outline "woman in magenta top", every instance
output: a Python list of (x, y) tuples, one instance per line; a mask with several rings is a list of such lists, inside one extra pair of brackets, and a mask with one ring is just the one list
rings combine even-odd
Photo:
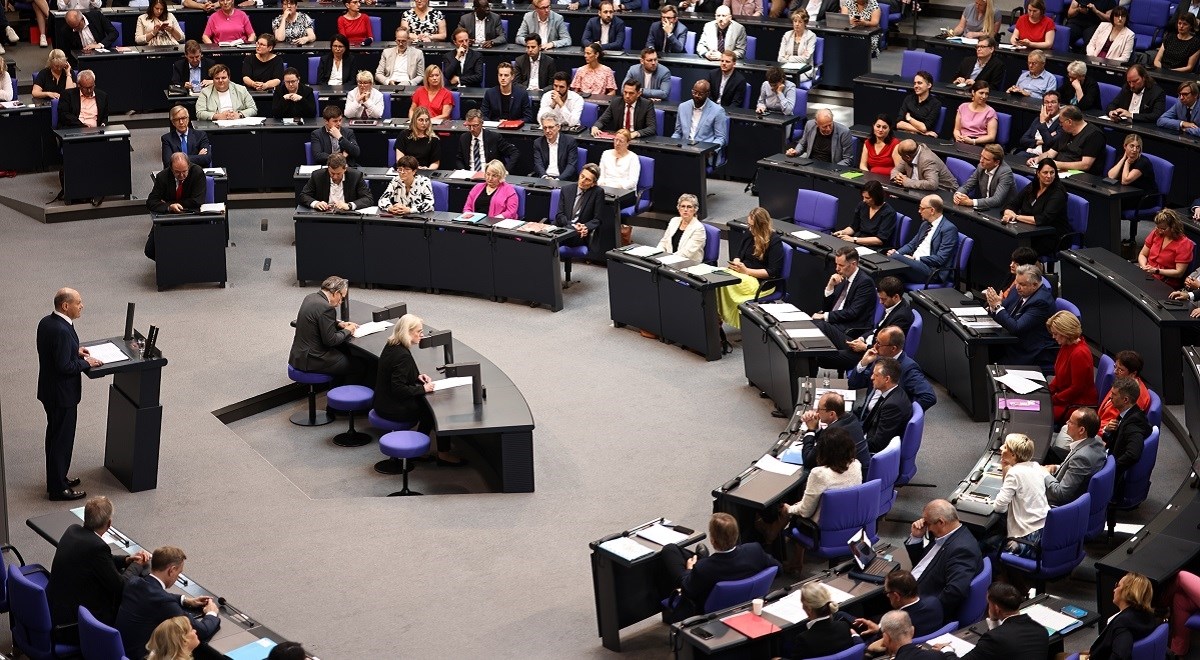
[(342, 0), (347, 12), (337, 18), (337, 31), (348, 39), (352, 45), (357, 46), (364, 45), (374, 37), (370, 22), (369, 17), (359, 11), (360, 0)]
[(1013, 27), (1011, 43), (1016, 46), (1048, 50), (1053, 48), (1055, 36), (1055, 25), (1052, 19), (1045, 15), (1045, 5), (1043, 0), (1031, 0), (1026, 7), (1026, 13), (1017, 19)]
[(477, 184), (470, 192), (464, 206), (464, 213), (477, 212), (485, 213), (489, 217), (499, 217), (509, 219), (518, 219), (519, 200), (515, 188), (504, 181), (508, 171), (500, 160), (492, 160), (485, 166), (485, 182)]
[(448, 119), (451, 115), (453, 107), (453, 94), (442, 85), (442, 72), (440, 66), (433, 64), (425, 68), (423, 84), (412, 95), (410, 111), (410, 120), (414, 110), (419, 107), (425, 107), (429, 112), (431, 119)]
[(900, 158), (894, 147), (900, 143), (894, 135), (890, 118), (884, 114), (879, 114), (875, 119), (872, 131), (872, 138), (865, 143), (860, 160), (859, 169), (883, 175), (890, 176), (891, 171), (901, 163)]
[(971, 100), (960, 105), (956, 114), (953, 135), (956, 141), (971, 144), (988, 144), (996, 141), (998, 130), (998, 117), (996, 111), (987, 104), (990, 91), (990, 86), (986, 80), (977, 80), (971, 87)]
[(1098, 400), (1091, 352), (1083, 338), (1080, 320), (1069, 311), (1058, 311), (1047, 320), (1046, 326), (1055, 342), (1060, 346), (1055, 363), (1054, 375), (1047, 386), (1050, 392), (1055, 424), (1063, 424), (1074, 409), (1083, 406), (1096, 406)]
[(1149, 234), (1138, 256), (1138, 262), (1143, 271), (1177, 289), (1182, 285), (1183, 279), (1192, 260), (1195, 246), (1192, 240), (1185, 236), (1182, 220), (1175, 210), (1165, 209), (1155, 216), (1155, 230)]
[(241, 40), (247, 43), (255, 43), (255, 33), (246, 13), (234, 7), (234, 0), (219, 0), (219, 10), (209, 16), (202, 38), (204, 43), (209, 44)]

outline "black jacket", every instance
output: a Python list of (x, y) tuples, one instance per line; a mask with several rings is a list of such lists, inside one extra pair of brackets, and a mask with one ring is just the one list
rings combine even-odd
[(857, 643), (857, 639), (853, 634), (848, 622), (838, 618), (830, 617), (816, 621), (810, 626), (806, 623), (799, 626), (800, 631), (794, 638), (792, 657), (798, 659), (824, 657), (838, 653)]
[(183, 183), (183, 199), (176, 199), (176, 191), (177, 185), (170, 166), (160, 171), (155, 175), (153, 187), (147, 198), (147, 208), (153, 213), (162, 214), (169, 213), (169, 205), (176, 203), (182, 204), (185, 210), (191, 212), (198, 211), (206, 196), (206, 177), (201, 167), (194, 163), (189, 166), (188, 174)]
[(720, 105), (726, 108), (744, 108), (746, 78), (735, 68), (726, 84), (723, 95), (717, 98), (722, 76), (720, 69), (713, 69), (707, 73), (706, 78), (710, 85), (710, 97)]
[(455, 76), (459, 77), (458, 87), (481, 87), (483, 83), (483, 57), (477, 50), (468, 49), (463, 65), (454, 57), (455, 50), (448, 51), (443, 58), (442, 67), (445, 72), (444, 79), (446, 86), (453, 87), (452, 81)]
[[(578, 142), (574, 137), (560, 132), (558, 139), (559, 144), (557, 154), (559, 174), (558, 179), (565, 181), (574, 181), (577, 177), (582, 164), (578, 162)], [(545, 176), (549, 162), (549, 144), (543, 136), (534, 140), (534, 150), (533, 159), (534, 167), (533, 176)]]
[[(67, 89), (60, 99), (58, 113), (58, 128), (83, 127), (79, 117), (81, 109), (81, 95), (79, 86)], [(109, 109), (107, 93), (99, 89), (95, 89), (95, 95), (97, 106), (97, 126), (105, 126), (109, 119)]]
[[(553, 76), (557, 70), (554, 59), (545, 53), (541, 53), (539, 57), (539, 65), (537, 87), (542, 90), (552, 86)], [(529, 57), (523, 54), (515, 60), (514, 69), (514, 84), (527, 88), (531, 69)]]
[[(942, 603), (943, 622), (957, 619), (959, 611), (969, 592), (971, 580), (982, 570), (982, 558), (978, 542), (965, 527), (961, 526), (945, 540), (941, 548), (918, 578), (918, 590), (921, 598), (936, 598)], [(914, 567), (923, 559), (933, 545), (910, 544), (906, 542), (904, 546)]]
[[(482, 134), (484, 149), (484, 165), (494, 159), (498, 159), (503, 162), (507, 170), (513, 171), (520, 157), (519, 151), (499, 133), (488, 129), (483, 129)], [(469, 131), (462, 134), (459, 138), (460, 143), (456, 158), (456, 169), (472, 169), (470, 149), (473, 138)]]
[[(92, 36), (107, 49), (112, 49), (117, 41), (118, 35), (117, 30), (99, 9), (82, 12)], [(80, 68), (75, 52), (83, 49), (80, 35), (69, 27), (63, 19), (59, 29), (57, 47), (62, 49), (74, 68)]]
[[(633, 108), (632, 119), (634, 137), (652, 136), (657, 134), (656, 119), (653, 102), (645, 98), (639, 98)], [(614, 132), (624, 127), (624, 121), (625, 103), (621, 95), (617, 94), (611, 98), (608, 107), (599, 117), (595, 125), (603, 131)]]
[[(342, 70), (342, 77), (343, 85), (348, 90), (355, 85), (355, 75), (358, 69), (355, 65), (355, 59), (352, 53), (347, 52), (343, 55)], [(311, 85), (326, 85), (332, 72), (333, 60), (331, 54), (325, 53), (318, 62), (317, 81), (306, 81)]]
[[(311, 132), (310, 136), (313, 164), (325, 165), (333, 151), (332, 138), (323, 125)], [(338, 152), (345, 151), (347, 155), (347, 164), (351, 167), (357, 167), (357, 160), (361, 151), (353, 130), (343, 125), (338, 145)]]
[[(1148, 83), (1144, 88), (1142, 94), (1142, 99), (1139, 112), (1132, 115), (1134, 122), (1156, 123), (1158, 117), (1166, 112), (1166, 94), (1161, 85)], [(1128, 85), (1124, 85), (1113, 100), (1106, 106), (1105, 111), (1110, 112), (1118, 108), (1128, 110), (1132, 97), (1132, 93)]]
[(816, 447), (820, 440), (821, 435), (826, 429), (839, 428), (845, 431), (854, 442), (856, 450), (856, 457), (860, 464), (865, 482), (872, 455), (867, 442), (861, 422), (857, 416), (851, 412), (845, 412), (836, 420), (824, 429), (820, 429), (814, 432), (806, 432), (802, 440), (801, 451), (804, 465), (809, 466), (816, 465)]
[(770, 566), (779, 566), (779, 562), (773, 557), (767, 554), (759, 543), (749, 543), (739, 545), (729, 552), (716, 553), (697, 561), (692, 570), (685, 574), (681, 583), (683, 595), (690, 599), (700, 611), (716, 583), (721, 581), (743, 579), (754, 575)]
[(1116, 429), (1102, 434), (1102, 438), (1116, 462), (1118, 472), (1126, 470), (1138, 462), (1142, 454), (1144, 442), (1151, 432), (1150, 425), (1144, 411), (1134, 405), (1120, 418)]
[(875, 392), (874, 388), (868, 388), (862, 404), (856, 412), (861, 420), (870, 450), (875, 453), (883, 450), (893, 437), (902, 436), (912, 414), (911, 401), (904, 389), (898, 384), (889, 394), (874, 406), (871, 411), (867, 412), (867, 404)]
[[(189, 81), (190, 75), (190, 66), (186, 57), (175, 61), (172, 65), (172, 75), (170, 84), (180, 86)], [(202, 73), (202, 80), (210, 80), (209, 71), (215, 62), (210, 58), (202, 56), (200, 66)]]
[[(1004, 73), (1004, 66), (999, 57), (992, 56), (982, 69), (976, 80), (986, 80), (989, 84), (990, 90), (997, 93), (1003, 89)], [(955, 78), (971, 79), (971, 74), (978, 58), (972, 55), (966, 57), (961, 61), (956, 73)]]
[(1016, 614), (1004, 620), (1002, 624), (985, 633), (978, 641), (974, 649), (964, 656), (964, 660), (1012, 660), (1016, 658), (1040, 658), (1048, 656), (1049, 636), (1046, 628), (1025, 614)]
[[(370, 191), (365, 178), (362, 173), (354, 169), (346, 169), (343, 181), (343, 196), (345, 203), (353, 205), (354, 211), (374, 205), (374, 198)], [(311, 204), (315, 201), (328, 202), (332, 183), (328, 168), (322, 168), (313, 172), (303, 188), (299, 196), (299, 204), (307, 209), (311, 209)]]
[[(166, 591), (154, 576), (149, 575), (139, 578), (131, 579), (125, 586), (115, 626), (121, 634), (126, 656), (134, 660), (141, 660), (147, 656), (146, 645), (155, 629), (161, 622), (174, 617), (188, 615), (181, 605), (180, 596)], [(204, 615), (199, 617), (188, 617), (202, 642), (208, 642), (220, 627), (220, 617)]]
[(421, 418), (423, 402), (425, 395), (424, 386), (419, 379), (419, 370), (409, 348), (399, 344), (385, 346), (379, 358), (373, 404), (375, 411), (384, 418), (395, 421), (415, 421)]
[[(872, 327), (877, 301), (874, 282), (866, 271), (859, 268), (851, 283), (844, 281), (836, 286), (830, 295), (824, 299), (825, 320), (840, 329), (849, 337), (856, 337)], [(850, 289), (841, 310), (831, 311), (848, 285)]]
[(272, 116), (277, 119), (290, 118), (301, 118), (308, 119), (317, 117), (316, 102), (313, 89), (308, 85), (301, 83), (298, 88), (297, 93), (300, 97), (300, 101), (293, 101), (283, 98), (288, 92), (284, 85), (280, 85), (274, 89), (272, 100)]
[(289, 364), (300, 371), (321, 372), (334, 368), (343, 361), (342, 353), (335, 348), (350, 339), (351, 335), (350, 331), (339, 327), (335, 310), (323, 292), (316, 292), (307, 295), (303, 300), (297, 316), (293, 343), (289, 355)]
[(85, 607), (100, 621), (110, 626), (115, 624), (125, 582), (120, 573), (126, 566), (125, 558), (113, 555), (101, 537), (80, 525), (76, 524), (70, 526), (60, 539), (55, 552), (47, 592), (53, 622), (57, 625), (74, 623), (78, 618), (77, 609), (80, 605)]
[(39, 360), (39, 370), (37, 386), (37, 399), (48, 406), (57, 407), (68, 407), (77, 405), (81, 399), (81, 374), (90, 368), (86, 360), (78, 354), (80, 342), (74, 327), (57, 314), (51, 313), (41, 319), (37, 328), (36, 341)]
[(1132, 650), (1133, 643), (1149, 635), (1163, 621), (1151, 613), (1130, 607), (1117, 614), (1107, 625), (1091, 646), (1089, 660), (1133, 660)]

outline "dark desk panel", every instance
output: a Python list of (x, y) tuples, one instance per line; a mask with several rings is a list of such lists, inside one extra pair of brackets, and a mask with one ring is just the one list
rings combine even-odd
[(817, 327), (810, 321), (801, 321), (780, 323), (757, 303), (747, 302), (740, 306), (744, 368), (747, 381), (769, 396), (778, 411), (785, 413), (797, 405), (800, 389), (799, 380), (815, 372), (817, 359), (836, 354), (838, 348), (826, 337), (799, 339), (788, 337), (787, 330), (792, 329)]
[(228, 236), (228, 220), (225, 212), (215, 213), (164, 214), (152, 216), (155, 251), (156, 285), (160, 291), (182, 284), (216, 282), (223, 288), (227, 282), (226, 251)]
[(20, 172), (29, 172), (45, 170), (61, 162), (57, 138), (51, 126), (50, 104), (24, 106), (17, 108), (0, 108), (0, 131), (5, 137), (5, 148), (0, 150), (0, 170), (10, 170)]
[(63, 154), (63, 196), (68, 203), (78, 200), (119, 196), (129, 199), (132, 193), (132, 184), (130, 176), (130, 133), (120, 124), (89, 128), (75, 128), (55, 129), (55, 134), (61, 139)]

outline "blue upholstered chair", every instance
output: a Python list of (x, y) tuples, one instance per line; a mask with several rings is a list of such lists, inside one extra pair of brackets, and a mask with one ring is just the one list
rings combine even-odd
[(822, 494), (819, 506), (820, 517), (815, 536), (810, 536), (798, 527), (792, 527), (790, 532), (794, 540), (810, 550), (815, 556), (835, 560), (851, 556), (848, 540), (861, 529), (865, 529), (871, 543), (877, 542), (876, 526), (880, 496), (880, 480), (872, 480), (860, 485), (829, 489)]
[(640, 169), (634, 205), (621, 210), (622, 215), (627, 216), (635, 215), (650, 208), (652, 201), (651, 194), (654, 183), (655, 170), (653, 159), (646, 156), (638, 155)]
[(205, 203), (215, 203), (215, 180), (213, 176), (205, 176), (206, 180)]
[(79, 646), (55, 642), (54, 626), (51, 620), (45, 585), (31, 580), (17, 566), (9, 566), (8, 571), (8, 589), (10, 605), (10, 621), (13, 645), (20, 652), (35, 660), (54, 660), (79, 656)]
[(632, 27), (626, 26), (624, 30), (624, 36), (623, 49), (626, 51), (632, 51)]
[(355, 413), (370, 411), (374, 394), (371, 388), (359, 385), (342, 385), (332, 389), (327, 393), (328, 407), (333, 410), (348, 413), (348, 430), (334, 437), (333, 441), (336, 445), (344, 447), (355, 447), (362, 446), (372, 441), (371, 435), (355, 430)]
[(1161, 399), (1154, 390), (1148, 389), (1147, 391), (1150, 399), (1150, 403), (1146, 412), (1148, 420), (1151, 426), (1161, 427), (1162, 415), (1162, 403)]
[(780, 278), (765, 278), (759, 281), (754, 300), (756, 302), (772, 302), (784, 299), (787, 294), (786, 287), (790, 274), (793, 256), (793, 247), (786, 243), (782, 245), (783, 251), (783, 266)]
[(584, 101), (583, 108), (580, 117), (580, 126), (586, 129), (590, 129), (594, 125), (598, 118), (598, 104), (588, 101)]
[(771, 585), (778, 571), (778, 566), (771, 566), (750, 577), (738, 580), (719, 581), (715, 584), (706, 601), (704, 607), (705, 613), (717, 611), (758, 598), (764, 597), (770, 590)]
[(908, 484), (917, 473), (916, 457), (921, 447), (924, 425), (924, 411), (918, 403), (912, 402), (912, 415), (907, 423), (901, 439), (900, 462), (899, 478), (897, 484), (902, 486)]
[(806, 122), (808, 99), (808, 90), (803, 88), (797, 87), (794, 93), (794, 98), (793, 115), (799, 119), (793, 124), (792, 137), (793, 142), (798, 141), (803, 133)]
[(1163, 35), (1163, 26), (1169, 23), (1172, 14), (1171, 3), (1167, 0), (1140, 0), (1129, 5), (1128, 28), (1135, 33), (1134, 51), (1143, 51), (1157, 48), (1161, 43)]
[(308, 77), (306, 82), (310, 85), (314, 85), (318, 84), (317, 82), (320, 58), (319, 56), (309, 56), (307, 59), (307, 71)]
[(314, 165), (313, 153), (312, 148), (312, 143), (307, 141), (304, 143), (305, 161), (306, 165)]
[(1076, 305), (1064, 298), (1055, 298), (1055, 311), (1067, 311), (1073, 314), (1078, 318), (1082, 318), (1080, 311)]
[(906, 50), (902, 55), (902, 63), (900, 77), (910, 82), (916, 73), (923, 70), (931, 74), (935, 82), (939, 80), (942, 59), (939, 55), (922, 51)]
[(695, 31), (688, 30), (686, 34), (685, 39), (685, 52), (691, 54), (695, 54), (696, 35)]
[(1098, 82), (1101, 108), (1106, 108), (1111, 101), (1119, 94), (1121, 87), (1113, 84), (1102, 82)]
[(914, 225), (911, 217), (903, 214), (897, 213), (897, 219), (896, 230), (890, 247), (898, 248), (904, 245), (912, 237), (914, 230)]
[(117, 38), (115, 42), (114, 41), (114, 46), (120, 47), (124, 45), (123, 38), (123, 28), (121, 23), (116, 21), (111, 21), (111, 23), (115, 29), (117, 33)]
[(457, 120), (461, 119), (462, 111), (461, 92), (457, 91), (451, 91), (452, 101), (451, 120)]
[(434, 201), (434, 209), (437, 211), (449, 211), (449, 184), (438, 181), (431, 181), (431, 185)]
[(1115, 362), (1112, 358), (1105, 354), (1101, 354), (1096, 370), (1096, 375), (1095, 384), (1098, 395), (1098, 404), (1103, 400), (1115, 379)]
[(922, 644), (927, 642), (932, 639), (939, 637), (944, 634), (952, 633), (960, 627), (957, 621), (951, 621), (940, 628), (926, 635), (919, 637), (913, 637), (913, 644)]
[(1172, 184), (1175, 166), (1173, 162), (1152, 154), (1143, 154), (1148, 158), (1152, 166), (1155, 178), (1156, 192), (1143, 195), (1137, 202), (1136, 207), (1122, 212), (1122, 218), (1130, 222), (1130, 241), (1136, 237), (1137, 224), (1144, 220), (1153, 220), (1154, 216), (1162, 209)]
[(1055, 39), (1052, 48), (1052, 52), (1059, 53), (1068, 53), (1070, 46), (1070, 27), (1066, 25), (1059, 25), (1056, 20), (1055, 31)]
[(836, 224), (838, 215), (838, 199), (831, 195), (813, 190), (801, 188), (797, 190), (793, 216), (792, 221), (802, 228), (820, 232), (831, 232)]
[(720, 230), (716, 226), (706, 223), (702, 223), (705, 233), (705, 245), (703, 257), (703, 262), (715, 266), (719, 258), (720, 248)]
[[(416, 426), (415, 422), (410, 420), (400, 421), (394, 421), (382, 417), (372, 408), (368, 414), (368, 422), (373, 427), (387, 432), (409, 430)], [(399, 474), (406, 467), (401, 459), (393, 457), (377, 462), (374, 467), (375, 471), (382, 474), (392, 475)]]
[(302, 426), (317, 426), (327, 424), (334, 420), (324, 411), (318, 412), (316, 408), (316, 398), (317, 386), (331, 383), (333, 379), (331, 375), (313, 372), (304, 372), (294, 368), (289, 364), (287, 368), (287, 374), (290, 380), (307, 386), (308, 410), (295, 413), (290, 418), (291, 423)]
[(128, 660), (124, 654), (123, 641), (119, 631), (97, 620), (85, 606), (78, 606), (78, 634), (83, 660)]
[(957, 618), (959, 627), (967, 627), (983, 618), (987, 608), (986, 594), (991, 583), (993, 570), (991, 558), (986, 556), (982, 560), (983, 564), (982, 569), (971, 581), (967, 596), (960, 608)]
[(757, 59), (757, 38), (754, 36), (746, 36), (745, 55), (744, 59), (753, 61)]
[(1084, 538), (1089, 541), (1104, 535), (1108, 509), (1114, 493), (1116, 473), (1116, 467), (1115, 458), (1110, 455), (1106, 459), (1105, 465), (1090, 478), (1087, 491), (1091, 499), (1089, 514), (1088, 528)]
[(8, 570), (9, 566), (3, 557), (3, 553), (11, 551), (19, 563), (12, 567), (17, 569), (31, 581), (45, 589), (48, 583), (49, 573), (41, 564), (33, 564), (27, 565), (18, 550), (12, 545), (5, 544), (0, 546), (0, 613), (10, 612), (10, 602), (8, 590)]
[(518, 199), (517, 219), (521, 219), (525, 218), (526, 204), (526, 187), (519, 185), (513, 185), (513, 187)]
[(1007, 151), (1011, 133), (1012, 117), (1011, 113), (997, 112), (997, 135), (996, 139), (997, 143)]
[(1080, 564), (1085, 556), (1084, 539), (1088, 526), (1091, 497), (1085, 492), (1072, 502), (1050, 509), (1043, 527), (1041, 541), (1035, 548), (1035, 557), (1027, 558), (1006, 552), (1000, 553), (1000, 561), (1010, 569), (1027, 575), (1034, 579), (1038, 592), (1044, 591), (1045, 581), (1065, 577)]
[(1114, 489), (1114, 496), (1109, 512), (1109, 536), (1113, 534), (1115, 527), (1115, 512), (1135, 509), (1147, 498), (1151, 483), (1151, 476), (1156, 460), (1160, 437), (1159, 426), (1154, 426), (1150, 434), (1144, 442), (1142, 454), (1138, 461), (1132, 466), (1125, 470), (1123, 485)]
[(862, 660), (865, 656), (866, 645), (863, 643), (859, 643), (848, 648), (838, 653), (830, 655), (809, 659), (812, 660)]
[(670, 78), (670, 87), (668, 97), (669, 104), (677, 105), (682, 102), (682, 81), (681, 77), (672, 75)]
[(382, 20), (380, 16), (368, 16), (372, 32), (372, 37), (374, 42), (382, 42)]
[(665, 111), (661, 108), (654, 108), (656, 127), (656, 135), (663, 136), (665, 132)]
[(923, 330), (923, 321), (920, 314), (914, 314), (913, 322), (906, 337), (904, 350), (907, 355), (916, 355), (920, 344), (921, 337)]
[[(824, 58), (824, 37), (817, 37), (814, 47), (812, 64), (813, 68), (812, 74), (809, 80), (804, 80), (797, 84), (797, 88), (807, 90), (819, 82)], [(746, 96), (747, 100), (746, 108), (750, 107), (751, 100), (749, 91)], [(750, 87), (749, 82), (746, 87)]]
[(422, 493), (410, 490), (408, 486), (408, 460), (425, 455), (429, 450), (431, 441), (428, 435), (417, 431), (409, 430), (391, 431), (380, 438), (380, 449), (386, 455), (401, 461), (402, 490), (390, 494), (389, 496), (415, 496), (422, 495)]
[(945, 163), (950, 171), (958, 182), (960, 186), (965, 184), (974, 173), (976, 166), (964, 160), (954, 157), (946, 157)]
[(878, 516), (884, 516), (891, 510), (897, 495), (895, 485), (899, 477), (901, 449), (901, 442), (898, 437), (894, 437), (883, 450), (874, 454), (871, 458), (867, 476), (867, 481), (876, 480), (880, 481), (880, 496), (878, 510)]

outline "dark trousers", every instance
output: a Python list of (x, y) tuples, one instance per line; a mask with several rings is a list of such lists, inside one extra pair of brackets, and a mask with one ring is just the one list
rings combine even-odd
[(814, 364), (810, 369), (810, 376), (816, 376), (817, 367), (842, 371), (847, 371), (854, 368), (862, 358), (862, 354), (851, 350), (845, 345), (852, 339), (846, 332), (834, 325), (823, 321), (813, 321), (838, 349), (838, 353), (834, 355), (821, 357), (809, 364)]
[(663, 563), (665, 579), (665, 584), (660, 587), (673, 605), (665, 615), (665, 619), (669, 622), (681, 621), (702, 611), (702, 603), (698, 604), (694, 602), (686, 595), (677, 592), (682, 583), (682, 579), (688, 571), (686, 567), (687, 562), (695, 553), (684, 549), (675, 544), (664, 545), (660, 555)]
[(77, 405), (57, 406), (43, 403), (47, 416), (47, 427), (45, 440), (47, 492), (51, 494), (62, 492), (68, 488), (67, 477), (72, 456), (77, 418)]

